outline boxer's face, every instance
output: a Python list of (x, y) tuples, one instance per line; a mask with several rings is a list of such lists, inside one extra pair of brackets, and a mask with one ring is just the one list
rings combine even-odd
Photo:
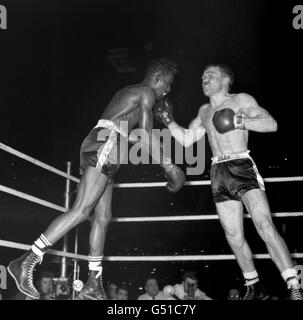
[(145, 287), (146, 292), (152, 297), (156, 296), (159, 292), (159, 289), (157, 281), (154, 279), (149, 279), (146, 284)]
[(209, 97), (220, 92), (223, 88), (224, 84), (226, 81), (226, 79), (222, 74), (219, 67), (208, 67), (204, 72), (202, 76), (202, 86), (204, 94)]
[(170, 92), (172, 83), (173, 83), (174, 77), (174, 76), (170, 74), (166, 75), (156, 74), (154, 78), (153, 85), (153, 89), (155, 90), (157, 99), (161, 99)]

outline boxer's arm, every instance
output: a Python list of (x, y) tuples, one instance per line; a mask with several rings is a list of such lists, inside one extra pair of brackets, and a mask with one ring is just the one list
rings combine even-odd
[(258, 132), (272, 132), (277, 131), (277, 123), (275, 119), (263, 108), (259, 106), (255, 99), (251, 96), (243, 93), (244, 94), (239, 94), (239, 101), (241, 108), (237, 113), (237, 115), (244, 115), (244, 125), (245, 129)]
[(168, 127), (173, 137), (181, 144), (185, 147), (187, 147), (193, 144), (201, 139), (205, 134), (205, 130), (202, 124), (201, 117), (200, 115), (201, 111), (199, 111), (199, 113), (197, 117), (191, 122), (188, 129), (182, 127), (178, 125), (175, 121), (170, 123)]
[(152, 123), (153, 115), (151, 110), (154, 104), (154, 99), (149, 99), (147, 94), (147, 99), (143, 99), (140, 107), (139, 122), (140, 138), (139, 136), (140, 141), (139, 142), (143, 150), (149, 153), (155, 162), (160, 165), (164, 169), (165, 177), (168, 181), (166, 185), (167, 190), (174, 193), (179, 191), (183, 186), (186, 180), (184, 172), (177, 166), (173, 164), (170, 157), (166, 156), (160, 143), (159, 137), (155, 136), (152, 130)]
[[(159, 139), (152, 133), (153, 121), (152, 108), (155, 102), (155, 97), (153, 93), (149, 92), (143, 96), (140, 102), (139, 124), (140, 134), (140, 142), (143, 149), (148, 152), (151, 156), (158, 164), (162, 163), (166, 164), (167, 163), (171, 163), (171, 159), (165, 156), (162, 150)], [(161, 157), (164, 159), (161, 161)]]

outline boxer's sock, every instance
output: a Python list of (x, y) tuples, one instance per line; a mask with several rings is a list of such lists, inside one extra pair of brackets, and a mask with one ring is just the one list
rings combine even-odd
[(35, 241), (31, 248), (32, 251), (37, 255), (42, 258), (47, 249), (52, 245), (42, 233), (39, 238)]
[(255, 270), (251, 272), (244, 272), (243, 274), (245, 281), (245, 285), (247, 286), (252, 285), (258, 282), (259, 280), (258, 274), (256, 270)]
[(102, 262), (103, 256), (89, 256), (89, 271), (97, 271), (97, 273), (95, 277), (98, 278), (102, 273), (103, 268), (102, 267)]
[(281, 274), (284, 280), (287, 284), (287, 286), (288, 288), (293, 287), (299, 288), (300, 287), (298, 275), (297, 270), (294, 268), (290, 268), (285, 270), (284, 270)]

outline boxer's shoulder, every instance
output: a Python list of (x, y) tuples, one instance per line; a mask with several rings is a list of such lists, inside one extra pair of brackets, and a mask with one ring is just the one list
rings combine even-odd
[(255, 102), (255, 100), (253, 96), (247, 93), (239, 93), (234, 95), (233, 100), (239, 104), (243, 105), (241, 106), (249, 105), (253, 102)]
[(221, 104), (214, 108), (212, 108), (214, 112), (218, 111), (222, 109), (227, 109), (225, 108), (231, 109), (235, 112), (236, 112), (241, 108), (245, 107), (247, 105), (250, 98), (249, 97), (253, 98), (252, 97), (245, 93), (237, 93), (233, 94), (230, 94), (228, 98), (229, 99), (224, 100)]
[(155, 93), (153, 89), (149, 87), (142, 84), (134, 84), (125, 87), (121, 90), (117, 92), (119, 94), (128, 95), (136, 97), (140, 97), (145, 96), (155, 97)]
[(200, 117), (203, 117), (209, 108), (210, 104), (208, 103), (204, 103), (206, 104), (202, 104), (199, 109), (198, 114)]
[(155, 97), (155, 93), (153, 89), (150, 87), (146, 85), (139, 83), (140, 84), (136, 84), (128, 86), (127, 88), (133, 92), (139, 95), (144, 95), (151, 96)]
[(202, 112), (206, 110), (210, 105), (209, 103), (204, 103), (206, 104), (202, 104), (199, 109), (199, 112)]
[(132, 87), (132, 91), (135, 97), (136, 95), (144, 104), (148, 104), (152, 106), (151, 107), (153, 106), (156, 100), (156, 96), (154, 90), (148, 86), (143, 85), (141, 84), (137, 84), (139, 85), (135, 85)]

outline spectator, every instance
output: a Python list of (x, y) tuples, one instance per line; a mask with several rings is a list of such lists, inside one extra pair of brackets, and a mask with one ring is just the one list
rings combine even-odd
[(234, 288), (229, 290), (227, 300), (241, 300), (241, 295), (239, 290)]
[[(53, 282), (54, 274), (52, 271), (46, 270), (40, 273), (36, 286), (40, 294), (40, 300), (53, 300), (55, 299), (53, 295)], [(33, 299), (20, 292), (19, 292), (11, 299), (14, 300), (33, 300)]]
[(139, 296), (138, 299), (139, 300), (165, 300), (165, 298), (162, 291), (159, 290), (158, 280), (154, 277), (150, 277), (146, 279), (145, 283), (145, 287), (146, 293)]
[(115, 283), (109, 282), (107, 288), (108, 286), (108, 299), (111, 300), (117, 300), (117, 285)]
[(128, 290), (126, 286), (122, 285), (117, 288), (116, 300), (128, 300)]
[(186, 272), (185, 272), (182, 278), (182, 284), (176, 284), (174, 287), (174, 293), (177, 298), (183, 300), (213, 300), (198, 288), (198, 278), (195, 272), (188, 271)]
[(41, 272), (38, 280), (37, 287), (38, 290), (40, 294), (40, 300), (54, 300), (53, 291), (53, 279), (55, 276), (53, 272), (51, 271), (46, 270), (42, 272)]

